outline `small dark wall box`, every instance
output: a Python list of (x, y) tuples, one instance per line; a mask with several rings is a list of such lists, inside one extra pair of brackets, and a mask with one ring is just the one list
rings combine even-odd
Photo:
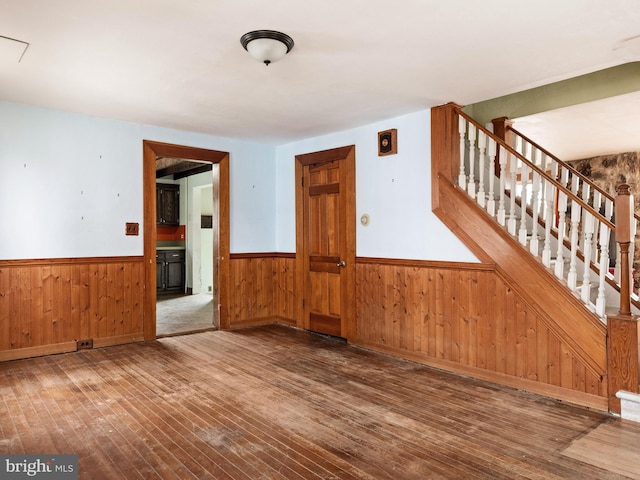
[(378, 133), (378, 155), (381, 156), (396, 154), (397, 152), (397, 129), (390, 129)]

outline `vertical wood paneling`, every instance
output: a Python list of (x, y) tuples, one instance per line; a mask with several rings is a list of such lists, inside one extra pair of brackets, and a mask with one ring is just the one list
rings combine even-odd
[(19, 309), (20, 329), (20, 333), (21, 335), (19, 344), (21, 347), (28, 346), (33, 342), (32, 334), (35, 330), (30, 313), (31, 300), (30, 273), (27, 268), (22, 268), (20, 271), (19, 281), (17, 287), (17, 291), (22, 293), (16, 303)]
[(547, 389), (555, 398), (563, 398), (562, 389), (572, 392), (579, 392), (578, 399), (570, 392), (565, 396), (573, 401), (600, 405), (600, 401), (590, 397), (606, 397), (606, 378), (601, 379), (553, 332), (546, 325), (535, 311), (507, 285), (491, 267), (462, 266), (458, 264), (442, 266), (436, 262), (423, 262), (418, 268), (417, 263), (379, 259), (360, 259), (356, 269), (356, 343), (439, 366), (449, 367), (459, 365), (464, 373), (483, 371), (485, 376), (504, 383), (504, 375), (529, 384), (541, 384), (540, 391)]
[[(56, 347), (47, 350), (46, 346), (53, 346), (87, 338), (102, 339), (126, 336), (132, 341), (138, 333), (142, 332), (142, 311), (139, 307), (143, 294), (143, 263), (140, 257), (115, 257), (111, 258), (63, 259), (11, 261), (0, 261), (0, 358), (16, 358), (9, 351), (25, 349), (25, 357), (37, 350), (41, 354), (57, 352)], [(135, 315), (131, 314), (131, 302), (135, 298)], [(138, 279), (131, 283), (132, 278)]]
[[(41, 268), (33, 268), (34, 274), (42, 279), (42, 307), (43, 309), (41, 318), (42, 326), (40, 329), (39, 341), (41, 345), (48, 345), (54, 343), (51, 335), (54, 319), (54, 286), (53, 265), (42, 265)], [(8, 275), (11, 275), (14, 269), (5, 269)]]
[(295, 257), (291, 255), (286, 256), (270, 253), (262, 254), (232, 254), (230, 262), (230, 302), (228, 307), (231, 327), (276, 320), (291, 324), (296, 324), (295, 311), (297, 299), (294, 294), (295, 278)]
[(9, 310), (9, 303), (10, 277), (9, 272), (5, 269), (0, 269), (0, 350), (7, 350), (11, 348), (10, 340), (12, 336), (11, 333), (11, 324)]
[(274, 259), (274, 268), (276, 295), (277, 299), (275, 315), (279, 317), (295, 323), (295, 308), (298, 301), (295, 294), (295, 256), (283, 257), (279, 256)]

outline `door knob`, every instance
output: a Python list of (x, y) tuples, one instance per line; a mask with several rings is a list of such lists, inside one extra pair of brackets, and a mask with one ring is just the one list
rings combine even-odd
[(337, 264), (338, 267), (345, 267), (346, 265), (347, 264), (343, 261), (339, 261)]

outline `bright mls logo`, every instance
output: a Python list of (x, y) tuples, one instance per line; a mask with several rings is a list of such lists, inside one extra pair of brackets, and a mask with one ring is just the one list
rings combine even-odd
[(0, 455), (0, 480), (36, 479), (59, 480), (78, 480), (78, 459), (77, 455)]

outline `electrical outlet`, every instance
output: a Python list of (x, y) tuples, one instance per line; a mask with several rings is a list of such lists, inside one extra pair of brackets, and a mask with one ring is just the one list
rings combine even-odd
[(83, 340), (77, 340), (77, 350), (86, 349), (92, 349), (93, 347), (93, 339), (85, 339)]
[(139, 235), (139, 224), (137, 223), (131, 223), (127, 222), (126, 224), (125, 233), (127, 235), (131, 235), (135, 236)]

